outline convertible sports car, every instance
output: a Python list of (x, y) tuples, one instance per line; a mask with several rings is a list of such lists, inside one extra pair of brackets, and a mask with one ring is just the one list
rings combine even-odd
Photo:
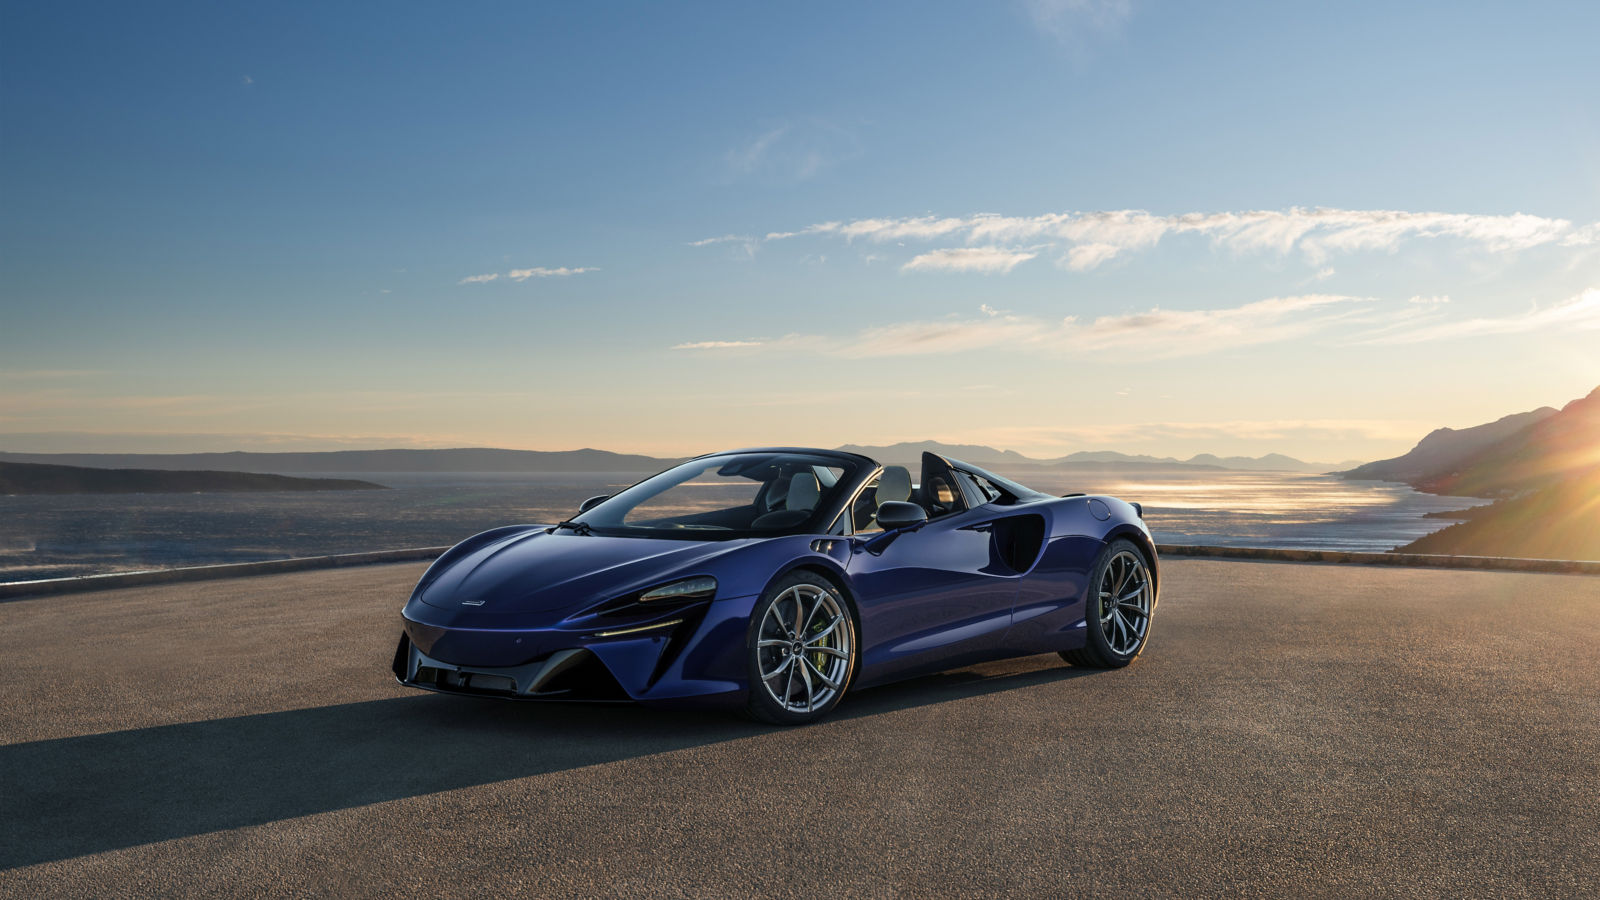
[(990, 659), (1055, 651), (1075, 666), (1124, 667), (1145, 648), (1158, 595), (1157, 556), (1139, 506), (1104, 496), (1043, 494), (966, 463), (924, 453), (917, 482), (908, 470), (842, 451), (767, 447), (718, 453), (689, 460), (617, 493), (585, 500), (577, 516), (556, 525), (513, 525), (475, 535), (449, 550), (426, 571), (403, 610), (404, 627), (392, 668), (402, 684), (437, 691), (534, 700), (631, 701), (655, 705), (732, 707), (771, 723), (800, 724), (829, 713), (849, 690)]

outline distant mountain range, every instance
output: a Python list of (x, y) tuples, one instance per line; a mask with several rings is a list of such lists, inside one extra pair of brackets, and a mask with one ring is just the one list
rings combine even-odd
[[(309, 452), (246, 452), (149, 454), (70, 453), (54, 454), (0, 452), (0, 461), (105, 468), (134, 468), (156, 470), (195, 470), (292, 474), (317, 473), (475, 473), (656, 472), (681, 460), (624, 454), (592, 449), (565, 451), (531, 451), (482, 448), (454, 449), (404, 449)], [(1103, 451), (1087, 451), (1050, 459), (1034, 459), (1012, 451), (980, 445), (963, 445), (926, 441), (880, 446), (847, 445), (838, 449), (865, 454), (883, 462), (904, 463), (917, 461), (924, 450), (987, 467), (1026, 466), (1072, 467), (1100, 469), (1196, 468), (1315, 473), (1347, 468), (1355, 463), (1335, 464), (1308, 463), (1276, 453), (1260, 457), (1220, 457), (1206, 453), (1186, 460)]]
[(1347, 478), (1403, 481), (1422, 491), (1444, 495), (1498, 498), (1494, 504), (1467, 512), (1465, 520), (1398, 549), (1411, 552), (1583, 559), (1600, 559), (1600, 391), (1600, 387), (1585, 397), (1569, 403), (1559, 411), (1543, 408), (1467, 429), (1434, 431), (1405, 456), (1369, 464), (1340, 474)]
[(591, 449), (554, 452), (471, 448), (457, 449), (403, 449), (309, 452), (242, 452), (154, 454), (49, 454), (0, 452), (0, 461), (55, 464), (99, 468), (136, 468), (162, 470), (201, 470), (234, 472), (305, 473), (395, 473), (655, 472), (677, 461)]
[(383, 485), (353, 479), (309, 479), (278, 475), (215, 471), (182, 471), (115, 468), (95, 468), (55, 465), (0, 462), (0, 495), (39, 494), (96, 494), (379, 490), (387, 489)]
[(1274, 453), (1259, 457), (1198, 455), (1182, 460), (1172, 457), (1127, 454), (1113, 451), (1082, 451), (1060, 457), (1040, 459), (1028, 457), (1014, 451), (997, 449), (983, 445), (961, 445), (925, 441), (905, 442), (884, 446), (846, 445), (837, 449), (860, 453), (879, 460), (900, 463), (918, 460), (924, 450), (981, 466), (999, 466), (1003, 465), (1100, 467), (1113, 466), (1173, 468), (1180, 467), (1309, 473), (1329, 472), (1348, 468), (1358, 462), (1326, 463), (1305, 462), (1282, 454)]

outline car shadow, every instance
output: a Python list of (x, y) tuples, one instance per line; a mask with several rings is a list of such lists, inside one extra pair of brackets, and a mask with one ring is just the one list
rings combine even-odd
[[(659, 711), (640, 707), (514, 703), (455, 696), (419, 695), (0, 746), (0, 769), (6, 784), (0, 810), (0, 870), (160, 841), (628, 759), (781, 731), (723, 713)], [(852, 693), (828, 721), (847, 720), (1060, 681), (1093, 672), (1064, 666), (1052, 656), (988, 664)]]

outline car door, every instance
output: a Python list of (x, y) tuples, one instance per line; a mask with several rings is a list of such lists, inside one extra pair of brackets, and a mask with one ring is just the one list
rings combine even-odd
[[(993, 656), (1008, 628), (1017, 591), (1015, 574), (994, 568), (990, 534), (991, 510), (969, 509), (947, 461), (933, 454), (924, 454), (920, 484), (913, 498), (934, 514), (919, 530), (903, 533), (870, 550), (866, 541), (856, 541), (849, 565), (862, 620), (864, 684), (957, 665)], [(941, 496), (937, 489), (941, 482), (951, 490)]]

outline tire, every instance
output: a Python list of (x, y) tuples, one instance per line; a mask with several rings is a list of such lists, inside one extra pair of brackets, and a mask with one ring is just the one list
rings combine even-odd
[(1147, 645), (1155, 602), (1155, 594), (1148, 561), (1143, 552), (1131, 541), (1119, 538), (1106, 545), (1091, 568), (1085, 602), (1086, 638), (1085, 647), (1059, 653), (1065, 661), (1076, 666), (1103, 668), (1121, 668), (1132, 662)]
[(802, 725), (826, 716), (842, 700), (859, 666), (859, 643), (854, 615), (841, 590), (822, 575), (801, 570), (787, 576), (770, 586), (754, 606), (747, 638), (747, 655), (749, 671), (749, 697), (746, 713), (759, 721), (782, 725)]

